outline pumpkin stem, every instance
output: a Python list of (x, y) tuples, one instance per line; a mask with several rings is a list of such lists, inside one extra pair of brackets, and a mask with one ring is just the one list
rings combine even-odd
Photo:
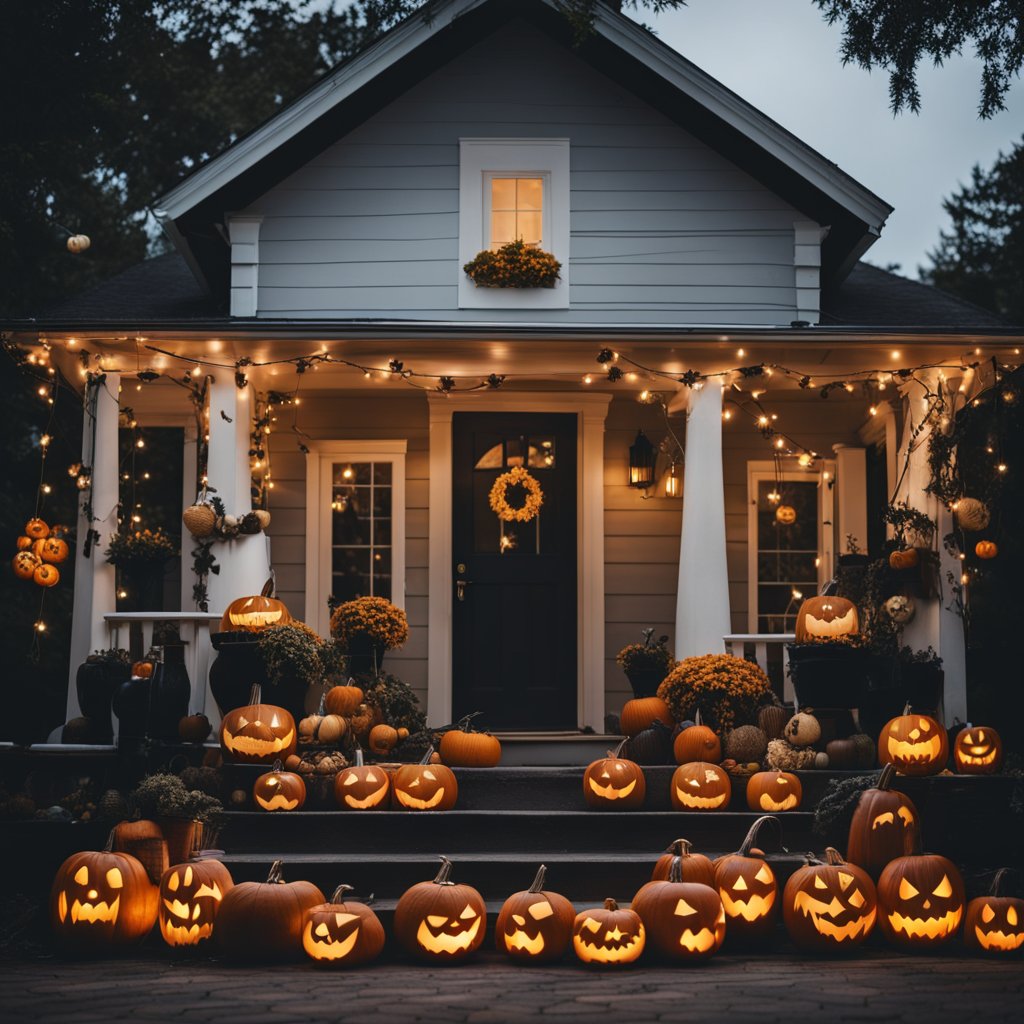
[(629, 741), (629, 737), (625, 737), (615, 749), (614, 751), (609, 751), (607, 755), (611, 758), (617, 758), (622, 756), (622, 753)]
[(261, 591), (261, 596), (265, 598), (272, 598), (275, 596), (276, 586), (275, 579), (273, 575), (270, 576), (265, 583)]
[(353, 891), (353, 887), (346, 884), (341, 884), (336, 887), (329, 902), (332, 904), (339, 904), (344, 905), (346, 893)]
[(668, 881), (674, 883), (680, 883), (683, 881), (682, 874), (682, 864), (680, 856), (673, 856), (670, 866)]
[(434, 754), (435, 750), (434, 746), (431, 744), (427, 749), (424, 755), (418, 763), (421, 765), (426, 765), (430, 763), (430, 757)]
[(267, 877), (267, 884), (285, 884), (282, 876), (283, 860), (275, 860), (272, 864)]
[(483, 711), (475, 711), (465, 716), (458, 721), (457, 726), (462, 732), (467, 733), (473, 731), (471, 728), (471, 723), (473, 719), (483, 714)]
[(355, 751), (355, 767), (364, 767), (364, 754), (361, 746), (357, 745)]
[(609, 911), (618, 911), (619, 909), (618, 905), (615, 899), (611, 898), (606, 898), (604, 902), (604, 908)]
[(911, 714), (911, 702), (907, 701), (901, 714), (905, 716)]
[(833, 847), (827, 847), (825, 851), (826, 863), (831, 866), (840, 866), (845, 864), (846, 862), (838, 850)]
[(440, 856), (441, 866), (434, 880), (434, 884), (441, 885), (453, 885), (454, 883), (450, 881), (450, 875), (452, 867), (452, 863), (445, 855)]
[(1004, 867), (998, 870), (995, 874), (993, 880), (990, 890), (989, 895), (993, 897), (998, 897), (1004, 881), (1007, 875), (1011, 874), (1011, 869)]
[(757, 819), (751, 826), (737, 853), (741, 856), (749, 856), (758, 838), (759, 833), (766, 823), (770, 822), (776, 833), (778, 844), (781, 850), (782, 829), (781, 822), (778, 817), (771, 815), (766, 815)]
[(894, 764), (889, 761), (881, 770), (876, 787), (879, 790), (888, 790), (896, 773), (896, 769)]
[(678, 858), (683, 859), (691, 855), (692, 844), (688, 839), (679, 838), (672, 842), (666, 852), (671, 853)]
[(112, 852), (116, 828), (112, 828), (109, 833), (104, 848), (104, 852)]
[(703, 724), (701, 714), (699, 706), (695, 711), (694, 718), (694, 723), (699, 726)]
[(280, 759), (276, 759), (273, 763), (271, 771), (275, 773), (283, 771), (283, 763)]
[(254, 683), (251, 688), (249, 704), (256, 705), (261, 703), (261, 683)]
[(528, 891), (531, 893), (539, 893), (543, 891), (546, 875), (546, 866), (542, 863), (538, 869), (535, 877)]

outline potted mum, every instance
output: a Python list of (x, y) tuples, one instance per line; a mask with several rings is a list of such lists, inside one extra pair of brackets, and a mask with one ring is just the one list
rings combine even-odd
[(692, 720), (699, 709), (705, 723), (721, 735), (737, 726), (756, 723), (757, 709), (772, 702), (773, 696), (769, 679), (757, 664), (728, 654), (710, 654), (684, 659), (676, 665), (660, 685), (657, 693), (668, 705), (677, 722)]
[(126, 602), (135, 611), (161, 611), (163, 604), (163, 580), (166, 562), (178, 554), (178, 549), (172, 540), (161, 528), (154, 531), (149, 529), (119, 532), (113, 536), (106, 552), (106, 561), (117, 568), (121, 583), (127, 593)]
[(478, 287), (503, 288), (554, 288), (560, 276), (561, 263), (552, 255), (537, 246), (529, 245), (521, 239), (517, 239), (494, 250), (484, 249), (462, 268)]
[(647, 697), (655, 695), (660, 684), (676, 663), (667, 646), (668, 637), (664, 635), (653, 641), (654, 628), (650, 627), (642, 631), (643, 643), (635, 643), (624, 646), (617, 654), (616, 661), (626, 675), (637, 698)]
[(375, 678), (380, 674), (384, 653), (405, 643), (408, 637), (408, 622), (405, 612), (383, 597), (362, 597), (338, 605), (333, 610), (330, 622), (331, 633), (340, 648), (347, 656), (349, 673), (354, 677)]

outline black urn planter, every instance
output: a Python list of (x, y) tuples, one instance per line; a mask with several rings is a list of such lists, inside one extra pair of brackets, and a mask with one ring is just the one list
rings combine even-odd
[(212, 634), (211, 640), (217, 654), (210, 667), (209, 673), (210, 689), (217, 703), (221, 716), (238, 707), (248, 704), (253, 684), (261, 685), (261, 699), (263, 703), (284, 707), (298, 722), (305, 714), (305, 685), (297, 680), (294, 684), (276, 685), (269, 681), (266, 668), (252, 633), (225, 632)]
[(787, 646), (789, 662), (789, 671), (798, 704), (802, 707), (845, 708), (859, 707), (866, 691), (867, 681), (867, 653), (861, 649), (838, 644), (791, 644)]
[(76, 672), (76, 689), (82, 716), (92, 721), (98, 743), (111, 743), (113, 736), (113, 725), (111, 717), (112, 703), (115, 692), (130, 676), (130, 667), (124, 662), (90, 655)]
[(118, 687), (114, 694), (112, 703), (113, 709), (119, 720), (119, 731), (118, 740), (119, 746), (127, 746), (133, 741), (145, 738), (149, 716), (151, 679), (131, 676)]
[(179, 739), (178, 726), (180, 719), (188, 714), (191, 686), (184, 662), (184, 647), (180, 645), (168, 645), (163, 648), (162, 660), (156, 664), (150, 684), (148, 727), (149, 736), (173, 743)]
[(905, 662), (900, 665), (901, 690), (904, 704), (909, 703), (913, 711), (931, 715), (935, 714), (942, 699), (944, 684), (944, 672), (941, 665), (931, 662)]
[(659, 685), (668, 673), (659, 669), (648, 669), (633, 669), (625, 672), (633, 691), (634, 698), (642, 698), (656, 696)]
[(871, 735), (877, 735), (888, 720), (902, 712), (905, 703), (900, 678), (900, 667), (895, 657), (881, 654), (869, 654), (866, 660), (866, 691), (859, 707), (859, 720), (862, 730)]

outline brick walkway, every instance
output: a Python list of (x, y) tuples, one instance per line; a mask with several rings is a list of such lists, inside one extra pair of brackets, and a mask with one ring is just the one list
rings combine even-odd
[(1019, 964), (934, 956), (902, 956), (877, 947), (852, 960), (814, 961), (792, 955), (722, 956), (701, 968), (675, 969), (649, 966), (601, 973), (573, 963), (537, 969), (515, 967), (486, 952), (474, 965), (437, 970), (393, 961), (350, 973), (334, 972), (304, 965), (236, 969), (207, 959), (171, 959), (162, 953), (93, 963), (67, 962), (49, 959), (0, 962), (0, 1018), (5, 1023), (31, 1020), (34, 1024), (182, 1020), (194, 1024), (270, 1024), (327, 1020), (365, 1024), (501, 1024), (547, 1018), (590, 1022), (601, 1018), (625, 1024), (706, 1020), (729, 1024), (744, 1020), (791, 1024), (814, 1017), (824, 1023), (901, 1021), (934, 1024), (935, 1020), (1001, 1022), (1020, 1018), (1024, 973)]

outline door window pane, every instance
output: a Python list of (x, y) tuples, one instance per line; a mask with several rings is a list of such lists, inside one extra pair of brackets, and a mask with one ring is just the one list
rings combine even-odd
[(332, 593), (336, 601), (346, 601), (362, 596), (392, 597), (392, 462), (357, 461), (332, 464), (331, 525), (332, 559)]

